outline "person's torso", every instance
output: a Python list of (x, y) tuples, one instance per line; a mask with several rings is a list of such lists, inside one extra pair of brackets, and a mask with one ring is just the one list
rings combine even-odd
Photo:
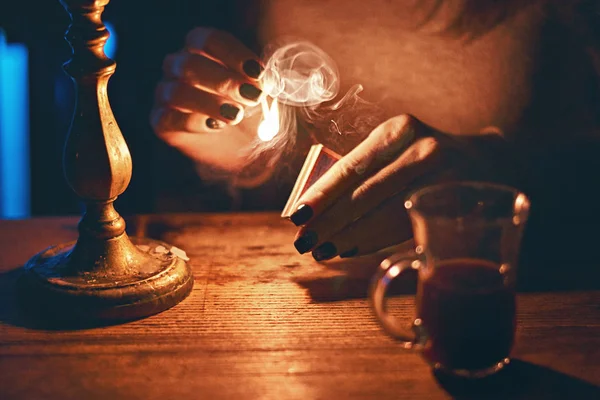
[[(508, 134), (519, 131), (534, 135), (555, 136), (563, 134), (566, 126), (573, 132), (586, 116), (586, 89), (589, 84), (590, 71), (580, 49), (575, 48), (569, 39), (554, 32), (547, 32), (546, 16), (542, 5), (518, 6), (514, 14), (469, 40), (441, 32), (461, 13), (459, 8), (453, 8), (453, 1), (445, 1), (431, 20), (420, 28), (418, 24), (426, 18), (432, 2), (413, 0), (396, 0), (348, 1), (324, 0), (316, 1), (272, 0), (266, 2), (262, 18), (260, 36), (263, 44), (282, 38), (312, 41), (334, 59), (340, 71), (342, 92), (357, 83), (364, 86), (363, 97), (383, 106), (388, 116), (407, 112), (440, 131), (453, 134), (472, 134), (490, 126), (498, 127)], [(421, 8), (415, 8), (416, 3), (426, 4)]]

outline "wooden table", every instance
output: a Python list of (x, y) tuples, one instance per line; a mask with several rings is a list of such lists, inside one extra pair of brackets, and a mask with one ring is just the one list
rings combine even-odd
[[(23, 318), (14, 303), (14, 284), (19, 268), (31, 255), (47, 246), (76, 238), (76, 218), (39, 218), (23, 221), (0, 221), (0, 399), (348, 399), (417, 399), (480, 398), (600, 399), (600, 291), (520, 294), (518, 341), (510, 367), (496, 378), (476, 385), (434, 377), (419, 355), (402, 349), (381, 331), (365, 297), (369, 277), (381, 256), (319, 265), (308, 255), (298, 256), (291, 243), (296, 228), (273, 213), (247, 214), (142, 216), (129, 219), (129, 234), (145, 235), (167, 241), (187, 251), (196, 278), (193, 292), (183, 303), (159, 315), (122, 325), (82, 330), (49, 330)], [(399, 313), (411, 315), (411, 296), (398, 296), (393, 305)]]

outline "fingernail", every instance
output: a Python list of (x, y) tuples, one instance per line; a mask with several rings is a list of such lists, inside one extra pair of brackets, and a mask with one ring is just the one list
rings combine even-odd
[(347, 258), (352, 257), (358, 254), (358, 248), (356, 247), (353, 248), (345, 252), (340, 254), (340, 258)]
[(313, 215), (313, 211), (311, 207), (302, 203), (290, 217), (290, 219), (297, 227), (307, 222)]
[(224, 127), (224, 123), (223, 122), (212, 118), (208, 118), (206, 121), (206, 124), (208, 128), (213, 129), (220, 129)]
[(220, 108), (220, 114), (225, 118), (229, 120), (235, 120), (240, 110), (236, 106), (229, 104), (225, 103), (227, 104), (222, 104)]
[(243, 65), (243, 71), (250, 77), (256, 79), (258, 79), (264, 69), (260, 64), (260, 63), (255, 60), (247, 60)]
[(297, 251), (301, 254), (305, 253), (315, 246), (318, 242), (318, 235), (313, 231), (307, 231), (301, 236), (295, 240), (294, 245)]
[(263, 91), (250, 84), (246, 83), (245, 83), (240, 86), (239, 91), (240, 95), (245, 98), (249, 100), (255, 101), (259, 98)]
[(313, 258), (317, 261), (321, 261), (333, 258), (337, 254), (337, 250), (334, 244), (330, 242), (326, 242), (321, 245), (315, 249), (312, 253)]

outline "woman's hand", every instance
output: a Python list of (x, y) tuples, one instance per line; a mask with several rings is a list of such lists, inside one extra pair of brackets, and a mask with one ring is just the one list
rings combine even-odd
[(311, 251), (317, 262), (338, 256), (345, 257), (366, 254), (403, 242), (412, 236), (412, 227), (403, 205), (410, 191), (427, 184), (460, 178), (477, 179), (492, 179), (488, 172), (497, 169), (498, 165), (494, 160), (505, 163), (504, 168), (509, 166), (508, 160), (503, 154), (489, 149), (500, 149), (495, 143), (504, 142), (500, 135), (479, 135), (472, 137), (452, 138), (435, 132), (410, 116), (402, 115), (390, 119), (379, 126), (359, 145), (339, 161), (305, 192), (298, 202), (300, 206), (291, 217), (292, 222), (301, 227), (296, 236), (294, 245), (301, 254)]
[(228, 170), (240, 169), (245, 163), (244, 155), (239, 152), (255, 138), (258, 118), (245, 118), (245, 108), (257, 105), (262, 95), (259, 81), (263, 68), (257, 56), (231, 35), (226, 32), (204, 28), (196, 28), (187, 35), (185, 48), (178, 52), (167, 56), (163, 63), (164, 77), (156, 89), (155, 105), (151, 113), (151, 123), (157, 135), (166, 142), (197, 161)]

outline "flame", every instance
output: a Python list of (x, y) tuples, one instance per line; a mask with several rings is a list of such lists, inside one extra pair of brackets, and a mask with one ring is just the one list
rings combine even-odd
[(264, 142), (267, 142), (271, 140), (276, 136), (280, 129), (279, 116), (278, 103), (277, 99), (273, 99), (270, 108), (265, 97), (261, 102), (263, 113), (263, 119), (260, 124), (258, 128), (258, 138)]

